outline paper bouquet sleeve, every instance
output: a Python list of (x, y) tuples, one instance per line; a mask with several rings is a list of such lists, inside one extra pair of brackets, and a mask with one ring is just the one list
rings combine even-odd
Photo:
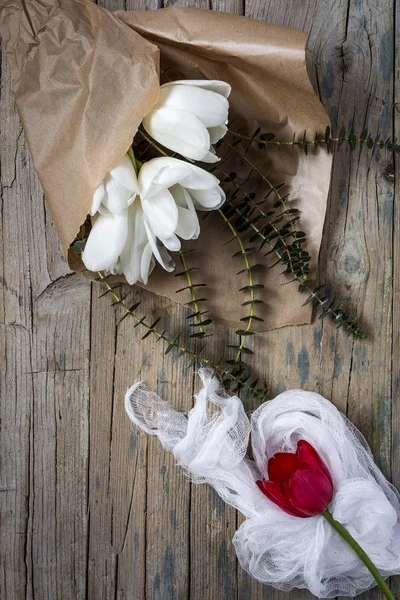
[[(87, 0), (29, 0), (5, 0), (1, 9), (0, 28), (10, 68), (17, 106), (35, 165), (71, 268), (77, 271), (84, 270), (79, 257), (69, 248), (89, 211), (94, 191), (106, 173), (128, 149), (142, 119), (157, 101), (159, 85), (158, 60), (173, 78), (204, 78), (223, 79), (232, 85), (230, 118), (234, 127), (250, 135), (257, 128), (274, 133), (277, 139), (291, 139), (294, 134), (323, 135), (329, 120), (308, 79), (304, 54), (305, 34), (243, 17), (198, 9), (164, 9), (155, 11), (110, 13)], [(263, 154), (266, 170), (275, 174), (275, 182), (285, 181), (291, 203), (302, 211), (301, 227), (306, 233), (314, 272), (320, 247), (330, 176), (331, 158), (322, 148), (306, 156), (297, 148), (283, 150), (269, 147)], [(215, 321), (236, 326), (242, 314), (236, 291), (247, 282), (236, 275), (240, 268), (231, 255), (236, 251), (231, 244), (224, 245), (231, 235), (214, 213), (202, 223), (200, 236), (194, 245), (196, 265), (207, 288), (208, 308)], [(264, 329), (310, 321), (311, 306), (302, 307), (291, 286), (283, 286), (279, 270), (263, 269), (259, 275), (265, 306), (261, 310)], [(148, 288), (175, 301), (186, 299), (176, 294), (177, 280), (157, 267), (149, 281)]]
[(94, 191), (110, 167), (120, 159), (129, 147), (142, 117), (157, 102), (159, 50), (109, 12), (86, 0), (30, 0), (24, 3), (17, 0), (6, 0), (1, 12), (0, 26), (2, 38), (11, 71), (11, 77), (17, 106), (32, 156), (65, 252), (74, 240), (89, 211)]

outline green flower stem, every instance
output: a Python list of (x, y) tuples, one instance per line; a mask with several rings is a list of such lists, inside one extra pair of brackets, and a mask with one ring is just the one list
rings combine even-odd
[(128, 149), (127, 153), (132, 163), (136, 176), (138, 173), (138, 168), (137, 161), (136, 161), (132, 146)]
[[(245, 266), (247, 271), (250, 289), (250, 302), (251, 300), (249, 315), (249, 319), (245, 331), (250, 333), (255, 311), (255, 295), (253, 287), (253, 279), (251, 267), (248, 259), (247, 254), (240, 237), (236, 229), (225, 215), (221, 209), (218, 209), (218, 212), (229, 228), (232, 234), (239, 244), (240, 250), (245, 262)], [(245, 345), (246, 339), (247, 336), (240, 336), (240, 343), (236, 355), (235, 362), (240, 362), (241, 354)]]
[(322, 144), (339, 143), (354, 141), (356, 143), (365, 144), (368, 142), (372, 142), (374, 146), (382, 148), (382, 144), (378, 141), (370, 140), (362, 138), (339, 137), (319, 138), (302, 140), (284, 140), (280, 141), (272, 139), (273, 140), (263, 140), (257, 137), (248, 136), (229, 129), (228, 132), (243, 140), (253, 143), (265, 145), (286, 146), (296, 146), (313, 145), (317, 146)]
[(194, 311), (196, 315), (196, 319), (199, 330), (199, 332), (205, 334), (205, 328), (202, 322), (202, 317), (200, 313), (200, 309), (199, 305), (198, 300), (191, 276), (187, 264), (184, 252), (180, 249), (178, 253), (186, 278), (188, 286), (190, 289), (192, 301), (191, 303), (193, 307)]
[(321, 513), (325, 518), (339, 534), (349, 545), (353, 549), (360, 559), (368, 569), (381, 589), (385, 597), (389, 600), (395, 600), (395, 597), (394, 597), (385, 581), (369, 557), (361, 547), (342, 524), (335, 520), (332, 514), (326, 509)]

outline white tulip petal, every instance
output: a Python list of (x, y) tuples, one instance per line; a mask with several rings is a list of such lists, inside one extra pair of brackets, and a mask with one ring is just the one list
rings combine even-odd
[(144, 222), (150, 245), (155, 258), (157, 261), (166, 271), (171, 272), (175, 269), (175, 264), (164, 246), (158, 244), (157, 239), (154, 235), (151, 229), (147, 223), (145, 218)]
[(107, 210), (114, 214), (120, 213), (128, 207), (133, 201), (136, 195), (134, 191), (125, 187), (123, 183), (113, 178), (108, 174), (104, 181), (106, 193), (103, 199), (102, 204)]
[(219, 80), (177, 80), (162, 85), (160, 89), (174, 85), (187, 85), (194, 86), (213, 91), (227, 98), (231, 92), (231, 86), (227, 83), (223, 81)]
[(94, 193), (90, 213), (91, 216), (94, 216), (99, 210), (102, 201), (105, 195), (105, 187), (103, 182), (101, 182)]
[(109, 269), (104, 270), (104, 275), (109, 276), (107, 275), (112, 275), (123, 274), (122, 269), (119, 258), (116, 263), (112, 264), (109, 268)]
[(169, 250), (172, 251), (179, 251), (181, 247), (181, 243), (178, 237), (174, 234), (168, 237), (160, 238), (161, 243)]
[(120, 257), (120, 262), (122, 270), (127, 281), (131, 285), (139, 281), (147, 282), (150, 271), (152, 253), (144, 223), (144, 218), (142, 208), (138, 201), (128, 210), (128, 226), (129, 230), (128, 237)]
[(177, 184), (170, 188), (169, 190), (173, 197), (178, 207), (188, 208), (188, 203), (192, 202), (189, 192), (181, 185)]
[(149, 198), (158, 193), (160, 190), (170, 188), (191, 173), (190, 164), (178, 159), (167, 157), (159, 157), (144, 163), (139, 172), (139, 182), (140, 194), (142, 199)]
[(98, 213), (102, 215), (108, 215), (112, 214), (108, 209), (103, 203), (101, 203), (98, 210)]
[(175, 233), (184, 240), (197, 239), (200, 232), (200, 227), (195, 207), (192, 199), (188, 191), (180, 185), (176, 185), (170, 190), (178, 207), (178, 222)]
[(215, 144), (216, 143), (225, 136), (228, 130), (227, 126), (225, 125), (226, 124), (215, 127), (209, 127), (208, 129), (210, 137), (211, 144)]
[(215, 154), (215, 150), (211, 147), (210, 151), (209, 151), (205, 154), (201, 160), (206, 163), (215, 163), (219, 161), (221, 159)]
[(206, 127), (217, 127), (225, 123), (228, 118), (229, 102), (225, 97), (207, 89), (190, 85), (174, 85), (165, 88), (161, 87), (160, 91), (160, 95), (157, 106), (188, 111), (196, 115)]
[(137, 192), (138, 188), (137, 177), (132, 164), (131, 160), (126, 153), (118, 162), (109, 172), (110, 176), (114, 179), (122, 184), (128, 189)]
[(190, 169), (189, 174), (178, 183), (189, 190), (193, 189), (200, 190), (207, 190), (214, 187), (217, 187), (220, 183), (217, 177), (205, 170), (197, 166), (189, 164)]
[(211, 144), (209, 134), (206, 128), (198, 117), (189, 111), (161, 107), (153, 110), (143, 119), (143, 125), (145, 129), (155, 140), (171, 150), (193, 160), (202, 160), (207, 153)]
[(92, 271), (102, 271), (111, 268), (113, 264), (117, 262), (118, 258), (121, 253), (127, 238), (128, 230), (128, 210), (115, 215), (98, 215), (93, 221), (93, 225), (87, 241), (82, 256), (82, 260), (88, 270)]
[(185, 240), (196, 239), (198, 237), (200, 230), (198, 218), (195, 210), (193, 211), (189, 209), (179, 207), (178, 210), (179, 217), (178, 218), (178, 224), (176, 230), (176, 234), (181, 238)]
[(188, 164), (181, 161), (176, 160), (175, 166), (167, 167), (162, 168), (156, 176), (153, 181), (152, 188), (157, 188), (158, 186), (162, 189), (167, 189), (173, 186), (184, 179), (190, 172), (190, 168)]
[(178, 212), (176, 204), (171, 193), (166, 189), (158, 191), (160, 192), (148, 199), (142, 199), (142, 206), (146, 219), (154, 234), (160, 239), (164, 237), (168, 237), (174, 233), (178, 219)]
[(155, 266), (155, 261), (152, 249), (149, 242), (145, 247), (142, 254), (141, 265), (141, 269), (140, 274), (141, 272), (140, 281), (147, 285), (149, 276), (153, 270)]
[(215, 210), (219, 208), (224, 204), (226, 197), (224, 192), (220, 186), (207, 190), (189, 190), (192, 197), (195, 207), (199, 210), (207, 211), (208, 210)]
[(159, 188), (170, 188), (178, 183), (183, 187), (197, 189), (208, 189), (219, 185), (219, 180), (211, 173), (197, 166), (172, 157), (159, 157), (146, 162), (142, 167), (139, 173), (139, 186), (141, 199), (145, 198), (152, 197), (153, 193), (158, 193)]

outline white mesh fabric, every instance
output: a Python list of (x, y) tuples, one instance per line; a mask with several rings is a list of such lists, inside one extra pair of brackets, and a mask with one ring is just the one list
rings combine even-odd
[[(331, 471), (334, 487), (334, 495), (329, 508), (335, 518), (345, 526), (367, 553), (384, 576), (400, 573), (400, 507), (398, 493), (386, 480), (374, 462), (365, 440), (355, 427), (328, 401), (316, 394), (297, 390), (286, 392), (259, 407), (253, 415), (250, 424), (239, 397), (229, 396), (219, 389), (219, 382), (210, 370), (203, 369), (199, 372), (204, 386), (195, 399), (195, 405), (186, 417), (141, 384), (134, 385), (126, 394), (126, 409), (133, 422), (147, 433), (158, 436), (164, 448), (173, 452), (178, 464), (186, 468), (193, 481), (209, 483), (227, 503), (239, 509), (247, 518), (236, 533), (233, 540), (240, 564), (248, 573), (261, 582), (288, 591), (293, 588), (307, 588), (318, 597), (354, 596), (374, 585), (374, 579), (354, 552), (321, 515), (304, 519), (290, 516), (272, 503), (260, 492), (254, 481), (262, 477), (267, 478), (267, 461), (274, 453), (285, 451), (294, 452), (299, 439), (304, 439), (313, 445)], [(245, 457), (251, 429), (254, 462)], [(214, 405), (211, 411), (208, 400)]]

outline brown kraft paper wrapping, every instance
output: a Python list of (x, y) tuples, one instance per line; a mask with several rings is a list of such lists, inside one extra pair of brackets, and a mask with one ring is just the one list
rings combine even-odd
[[(106, 173), (127, 150), (141, 120), (157, 100), (159, 49), (161, 54), (161, 65), (172, 79), (220, 78), (231, 83), (230, 114), (234, 127), (249, 135), (259, 126), (263, 131), (275, 133), (277, 139), (288, 140), (306, 130), (309, 140), (316, 133), (323, 134), (329, 121), (309, 82), (305, 64), (305, 33), (238, 16), (198, 9), (170, 9), (111, 13), (85, 0), (30, 0), (29, 4), (14, 0), (3, 0), (0, 22), (1, 32), (11, 71), (16, 100), (30, 150), (71, 268), (83, 270), (75, 254), (67, 251), (89, 211), (94, 191)], [(305, 155), (297, 148), (283, 149), (270, 146), (263, 154), (263, 171), (270, 171), (275, 183), (285, 182), (290, 193), (288, 204), (301, 210), (301, 229), (308, 235), (307, 249), (313, 257), (311, 269), (315, 271), (322, 234), (331, 169), (331, 156), (322, 150)], [(197, 250), (188, 257), (199, 269), (194, 276), (206, 285), (207, 308), (215, 321), (236, 327), (243, 313), (242, 302), (248, 298), (236, 290), (247, 284), (246, 275), (236, 275), (243, 267), (240, 258), (231, 258), (238, 248), (232, 243), (225, 245), (232, 236), (216, 213), (201, 222), (200, 239), (184, 244)], [(274, 268), (261, 270), (255, 276), (256, 281), (265, 285), (259, 296), (266, 302), (257, 313), (264, 318), (261, 329), (268, 329), (311, 321), (311, 307), (301, 307), (302, 298), (295, 291), (296, 284), (283, 285), (282, 264)], [(181, 282), (157, 266), (150, 278), (147, 288), (174, 301), (186, 302), (185, 293), (175, 294)]]

